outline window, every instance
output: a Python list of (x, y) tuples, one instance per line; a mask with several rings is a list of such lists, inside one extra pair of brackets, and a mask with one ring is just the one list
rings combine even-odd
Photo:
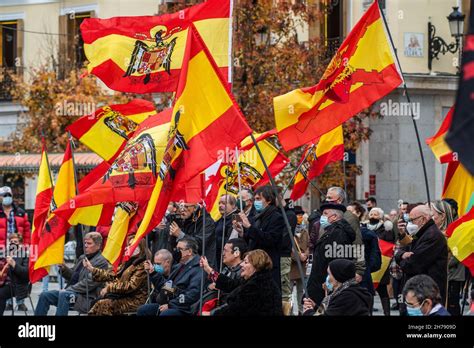
[(6, 101), (11, 100), (10, 89), (12, 82), (10, 75), (12, 73), (21, 73), (21, 69), (22, 43), (23, 39), (22, 24), (22, 20), (12, 20), (8, 21), (0, 21), (0, 67), (1, 71), (0, 78), (0, 101)]

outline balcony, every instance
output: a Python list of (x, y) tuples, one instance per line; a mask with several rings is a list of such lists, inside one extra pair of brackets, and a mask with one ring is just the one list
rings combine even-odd
[(12, 74), (14, 74), (17, 69), (2, 69), (0, 72), (0, 102), (11, 101), (12, 101), (11, 88), (13, 87), (14, 83), (13, 84)]

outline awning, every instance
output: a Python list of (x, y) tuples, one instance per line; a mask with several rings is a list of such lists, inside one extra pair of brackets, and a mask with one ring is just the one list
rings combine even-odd
[[(39, 166), (41, 158), (41, 154), (24, 154), (19, 153), (15, 154), (0, 154), (0, 172), (33, 173), (37, 173), (39, 170)], [(86, 172), (91, 170), (104, 160), (94, 153), (74, 153), (74, 159), (77, 171)], [(62, 162), (64, 154), (62, 153), (48, 153), (48, 157), (51, 170), (56, 171), (58, 170)]]

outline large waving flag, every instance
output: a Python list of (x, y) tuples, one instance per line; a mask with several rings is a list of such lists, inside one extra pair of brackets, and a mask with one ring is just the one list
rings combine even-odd
[[(53, 184), (46, 149), (43, 141), (41, 161), (39, 168), (35, 205), (31, 238), (31, 246), (33, 250), (37, 249), (39, 244), (40, 234), (43, 229), (45, 223), (48, 216), (51, 201), (53, 194)], [(32, 252), (29, 262), (29, 279), (32, 284), (36, 282), (48, 274), (48, 271), (44, 268), (39, 268), (35, 270), (34, 267), (37, 257), (37, 252)]]
[(83, 21), (81, 25), (81, 31), (84, 42), (84, 50), (89, 62), (88, 71), (98, 77), (111, 89), (124, 92), (142, 93), (176, 91), (185, 53), (186, 41), (189, 29), (192, 24), (198, 29), (217, 64), (230, 83), (231, 64), (232, 12), (232, 0), (209, 0), (200, 4), (185, 9), (176, 13), (159, 16), (116, 17), (108, 19), (89, 18)]
[[(316, 147), (312, 147), (312, 145), (307, 145), (307, 148), (302, 157), (302, 162), (306, 157), (306, 162), (302, 165), (300, 170), (295, 177), (295, 182), (290, 197), (294, 201), (303, 196), (307, 189), (310, 180), (320, 175), (329, 163), (335, 162), (343, 159), (344, 155), (343, 130), (342, 125), (321, 136)], [(308, 155), (308, 151), (312, 150), (312, 153)]]
[(453, 161), (448, 163), (443, 191), (442, 198), (451, 198), (457, 201), (458, 205), (458, 212), (459, 216), (465, 215), (474, 204), (474, 176), (469, 173), (462, 164), (460, 161)]
[(474, 6), (470, 6), (469, 29), (468, 34), (465, 39), (465, 43), (463, 46), (464, 51), (462, 59), (461, 75), (453, 118), (449, 131), (446, 137), (446, 141), (452, 150), (457, 153), (458, 159), (469, 172), (474, 176), (474, 158), (473, 154), (474, 144), (474, 49)]
[(50, 207), (51, 212), (40, 234), (37, 253), (38, 257), (34, 265), (34, 270), (56, 264), (63, 264), (64, 256), (64, 247), (65, 235), (70, 225), (54, 213), (57, 207), (69, 202), (76, 194), (75, 174), (72, 154), (71, 143), (68, 143), (58, 175)]
[(97, 110), (94, 114), (81, 117), (67, 128), (73, 136), (96, 153), (106, 161), (110, 163), (114, 160), (121, 151), (140, 123), (157, 112), (153, 103), (142, 99), (136, 99), (128, 103), (105, 106)]
[(375, 290), (377, 288), (383, 276), (387, 270), (390, 264), (390, 262), (393, 257), (395, 244), (379, 239), (378, 241), (382, 259), (381, 267), (378, 271), (371, 273), (372, 278), (374, 287)]
[(446, 234), (448, 238), (448, 245), (454, 256), (468, 268), (474, 277), (474, 207), (472, 207), (469, 212), (449, 225)]
[[(207, 183), (210, 187), (205, 200), (211, 216), (215, 220), (220, 219), (219, 206), (219, 200), (222, 195), (226, 193), (232, 195), (237, 196), (239, 192), (239, 185), (238, 174), (240, 170), (240, 180), (242, 188), (251, 189), (267, 184), (269, 179), (255, 146), (249, 136), (241, 144), (242, 151), (239, 154), (239, 171), (237, 165), (235, 158), (223, 158), (216, 173), (209, 179)], [(286, 157), (267, 140), (262, 140), (257, 142), (273, 177), (279, 174), (285, 168), (289, 161)], [(260, 138), (260, 134), (255, 134), (255, 138)], [(236, 156), (232, 150), (231, 155)]]
[(436, 134), (432, 137), (426, 139), (426, 143), (429, 145), (435, 156), (441, 163), (447, 163), (453, 160), (453, 153), (449, 146), (445, 140), (446, 135), (452, 122), (452, 118), (454, 111), (454, 105), (449, 111)]
[(186, 50), (173, 109), (173, 118), (168, 138), (168, 142), (163, 160), (159, 165), (160, 171), (143, 219), (129, 251), (133, 250), (144, 235), (159, 223), (164, 214), (173, 190), (177, 190), (218, 160), (219, 152), (222, 148), (236, 148), (245, 137), (249, 136), (251, 131), (240, 109), (228, 89), (227, 81), (220, 73), (214, 59), (196, 30), (193, 25), (188, 33)]
[(402, 77), (396, 61), (378, 5), (378, 1), (374, 1), (373, 5), (368, 9), (344, 41), (330, 63), (319, 83), (313, 87), (298, 89), (274, 98), (274, 109), (276, 125), (281, 144), (287, 151), (313, 141), (325, 133), (330, 131), (386, 95), (399, 86), (402, 81)]

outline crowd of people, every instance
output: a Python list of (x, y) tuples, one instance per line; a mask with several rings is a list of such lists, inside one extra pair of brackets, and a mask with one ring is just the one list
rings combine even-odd
[[(461, 315), (471, 284), (469, 272), (448, 248), (446, 234), (447, 226), (457, 219), (457, 203), (451, 200), (412, 204), (404, 202), (387, 214), (378, 206), (375, 198), (371, 197), (364, 202), (346, 202), (346, 194), (341, 187), (329, 187), (320, 208), (309, 213), (282, 197), (282, 193), (268, 185), (255, 190), (243, 189), (238, 197), (228, 194), (219, 198), (220, 218), (215, 222), (200, 204), (171, 202), (162, 221), (118, 267), (112, 267), (102, 254), (107, 231), (101, 230), (86, 233), (80, 243), (81, 253), (72, 267), (65, 264), (58, 265), (59, 275), (68, 282), (63, 289), (42, 291), (36, 304), (35, 315), (47, 315), (51, 306), (56, 308), (56, 315), (66, 316), (72, 309), (84, 315), (193, 316), (278, 316), (282, 315), (369, 316), (379, 309), (374, 306), (374, 299), (378, 294), (384, 316), (389, 316), (394, 309), (401, 315), (420, 316)], [(13, 202), (11, 189), (3, 186), (0, 190), (0, 242), (7, 252), (0, 259), (0, 315), (11, 309), (16, 298), (17, 310), (26, 310), (24, 301), (32, 290), (28, 275), (28, 249), (30, 230), (27, 214)], [(383, 266), (380, 240), (393, 246), (393, 256), (388, 266)], [(470, 312), (474, 312), (474, 290), (469, 295)], [(129, 245), (133, 239), (131, 235), (127, 238)], [(375, 272), (383, 272), (374, 279)]]

